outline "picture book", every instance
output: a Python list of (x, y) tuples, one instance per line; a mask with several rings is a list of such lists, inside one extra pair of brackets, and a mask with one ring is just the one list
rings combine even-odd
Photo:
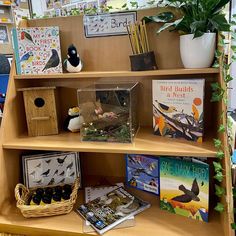
[(188, 161), (172, 158), (160, 158), (160, 208), (168, 211), (172, 213), (180, 215), (201, 221), (208, 222), (209, 195), (209, 165), (206, 163), (194, 160), (192, 161), (186, 160)]
[(30, 28), (21, 28), (13, 29), (13, 39), (14, 49), (16, 61), (16, 68), (18, 74), (43, 74), (58, 73), (62, 73), (61, 53), (59, 33), (59, 27), (34, 27)]
[(127, 154), (126, 157), (126, 181), (127, 185), (132, 187), (159, 195), (159, 159), (151, 156), (145, 155)]
[[(85, 187), (85, 203), (87, 203), (112, 191), (120, 187), (122, 187), (125, 185), (122, 183), (118, 183), (114, 186), (107, 186), (89, 187)], [(134, 216), (131, 216), (131, 217), (124, 221), (120, 224), (114, 227), (114, 229), (130, 227), (135, 226), (135, 223)], [(88, 221), (86, 220), (83, 225), (83, 232), (86, 233), (90, 233), (95, 231)]]
[(127, 192), (124, 188), (120, 187), (120, 188), (114, 190), (106, 194), (80, 206), (77, 209), (78, 213), (85, 219), (89, 221), (92, 227), (100, 234), (102, 234), (116, 226), (129, 218), (141, 212), (150, 207), (149, 203), (142, 200)]
[(191, 141), (202, 142), (204, 125), (203, 127), (204, 115), (204, 93), (205, 79), (180, 79), (178, 80), (152, 80), (153, 114), (153, 122), (154, 134), (167, 137), (174, 138), (183, 138)]

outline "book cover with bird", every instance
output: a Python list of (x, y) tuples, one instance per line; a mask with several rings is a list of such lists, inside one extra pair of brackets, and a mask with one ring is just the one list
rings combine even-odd
[(182, 160), (173, 158), (160, 158), (160, 208), (168, 211), (172, 213), (184, 216), (196, 220), (208, 222), (209, 194), (209, 165), (205, 163), (197, 161), (198, 162)]
[(204, 124), (204, 93), (205, 79), (180, 79), (176, 80), (153, 80), (152, 85), (153, 95), (152, 93), (153, 101), (153, 122), (154, 134), (167, 137), (174, 138), (182, 138), (187, 140), (199, 142), (201, 143), (203, 138)]
[(39, 27), (21, 28), (13, 29), (13, 36), (14, 48), (16, 63), (17, 74), (43, 74), (58, 73), (62, 73), (61, 51), (60, 44), (59, 31), (59, 27)]
[(153, 193), (159, 195), (159, 160), (158, 158), (146, 155), (127, 154), (126, 157), (126, 181), (127, 185), (138, 189)]

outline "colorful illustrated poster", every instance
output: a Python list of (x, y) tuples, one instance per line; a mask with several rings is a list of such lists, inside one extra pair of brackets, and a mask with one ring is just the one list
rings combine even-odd
[(36, 28), (29, 28), (13, 29), (14, 46), (16, 58), (16, 65), (18, 74), (43, 74), (58, 73), (62, 73), (61, 52), (60, 46), (59, 29), (58, 27), (40, 27)]
[(183, 138), (191, 141), (202, 142), (203, 134), (203, 117), (204, 109), (203, 111), (204, 99), (204, 89), (205, 79), (180, 79), (178, 80), (153, 80), (152, 84), (153, 88), (153, 122), (154, 134), (167, 137), (176, 138)]
[(149, 156), (145, 155), (127, 154), (126, 157), (126, 181), (128, 186), (134, 187), (138, 189), (150, 192), (159, 195), (159, 160), (156, 158)]
[(160, 158), (160, 208), (168, 211), (172, 213), (184, 216), (189, 218), (198, 220), (208, 222), (209, 193), (209, 168), (208, 164), (204, 163), (199, 163), (171, 158)]

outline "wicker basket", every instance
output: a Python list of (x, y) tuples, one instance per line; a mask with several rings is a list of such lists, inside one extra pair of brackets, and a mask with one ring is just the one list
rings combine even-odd
[(80, 180), (78, 177), (72, 187), (72, 192), (70, 196), (70, 199), (64, 201), (43, 205), (27, 205), (27, 204), (32, 192), (32, 190), (28, 190), (23, 184), (17, 184), (15, 188), (15, 197), (17, 201), (16, 205), (20, 210), (23, 216), (27, 218), (38, 217), (53, 216), (58, 215), (67, 214), (71, 212), (76, 201), (78, 189), (79, 188)]

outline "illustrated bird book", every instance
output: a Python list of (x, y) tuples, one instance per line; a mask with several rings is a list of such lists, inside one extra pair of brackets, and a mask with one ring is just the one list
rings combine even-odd
[(126, 157), (126, 181), (127, 185), (138, 189), (153, 193), (159, 195), (159, 159), (151, 156), (145, 155), (127, 154)]
[(80, 165), (79, 153), (75, 152), (49, 152), (49, 153), (29, 155), (22, 155), (23, 171), (24, 183), (27, 188), (36, 188), (48, 186), (54, 186), (64, 184), (73, 184), (77, 177), (81, 176)]
[(91, 226), (100, 234), (102, 234), (109, 230), (113, 228), (124, 221), (150, 207), (150, 204), (140, 199), (126, 191), (124, 188), (120, 187), (120, 188), (114, 190), (106, 194), (80, 206), (76, 209), (81, 216), (86, 220), (90, 222)]
[(167, 137), (174, 138), (181, 138), (192, 141), (202, 142), (204, 127), (204, 95), (205, 79), (184, 79), (172, 80), (153, 80), (152, 83), (153, 111), (153, 122), (154, 134)]
[(16, 63), (17, 74), (43, 74), (58, 73), (62, 73), (61, 51), (60, 44), (59, 31), (59, 27), (34, 27), (30, 28), (21, 28), (13, 29), (13, 40), (14, 48)]
[[(122, 183), (118, 183), (114, 186), (107, 186), (89, 187), (85, 187), (85, 203), (87, 203), (112, 191), (120, 187), (124, 187), (124, 184)], [(115, 227), (114, 228), (114, 229), (130, 227), (135, 226), (135, 221), (134, 216), (131, 216), (131, 217), (124, 221), (120, 224)], [(90, 233), (95, 231), (88, 221), (86, 220), (83, 225), (83, 232), (86, 233)]]
[(178, 159), (172, 158), (160, 158), (160, 208), (169, 212), (183, 216), (201, 221), (208, 222), (209, 198), (209, 165), (203, 162), (202, 163), (194, 161), (186, 161)]

